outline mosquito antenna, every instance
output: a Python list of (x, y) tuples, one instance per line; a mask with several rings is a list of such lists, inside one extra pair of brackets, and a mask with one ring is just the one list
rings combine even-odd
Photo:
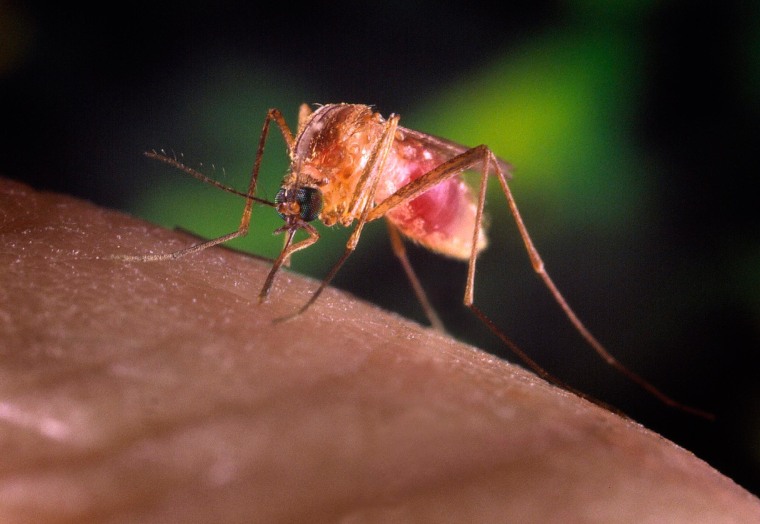
[(178, 160), (176, 154), (172, 150), (172, 156), (167, 155), (163, 149), (159, 152), (154, 150), (144, 152), (145, 157), (160, 161), (182, 171), (191, 176), (203, 182), (223, 190), (229, 193), (237, 195), (245, 198), (249, 198), (258, 203), (272, 207), (276, 207), (274, 203), (268, 200), (260, 198), (250, 194), (237, 190), (203, 174)]

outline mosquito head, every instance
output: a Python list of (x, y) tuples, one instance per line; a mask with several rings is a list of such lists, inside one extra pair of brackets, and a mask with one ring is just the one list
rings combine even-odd
[(291, 222), (295, 219), (302, 222), (310, 222), (318, 218), (322, 208), (322, 194), (319, 189), (310, 187), (302, 187), (294, 189), (282, 187), (277, 194), (275, 198), (275, 203), (278, 214), (287, 222)]

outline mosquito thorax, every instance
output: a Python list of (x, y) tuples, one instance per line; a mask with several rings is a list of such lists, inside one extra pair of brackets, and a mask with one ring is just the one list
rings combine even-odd
[(296, 216), (305, 222), (310, 222), (318, 218), (322, 208), (322, 195), (319, 189), (311, 187), (302, 187), (295, 189), (285, 187), (281, 187), (275, 198), (276, 209), (279, 215), (285, 220), (289, 217)]

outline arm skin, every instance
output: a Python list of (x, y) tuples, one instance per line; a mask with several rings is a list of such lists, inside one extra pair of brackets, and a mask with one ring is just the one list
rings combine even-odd
[(68, 197), (39, 191), (0, 178), (0, 522), (335, 522), (412, 521), (435, 522), (760, 522), (760, 501), (700, 459), (635, 423), (549, 385), (517, 367), (329, 288), (314, 308), (291, 322), (273, 322), (304, 304), (318, 283), (284, 271), (276, 280), (268, 302), (258, 306), (257, 296), (270, 265), (217, 247), (176, 261), (141, 263), (96, 258), (101, 255), (164, 252), (188, 245), (189, 237)]

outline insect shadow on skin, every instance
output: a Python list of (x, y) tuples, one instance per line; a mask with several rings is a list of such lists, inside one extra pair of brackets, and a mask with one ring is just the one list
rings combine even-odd
[[(437, 329), (443, 332), (443, 325), (428, 299), (408, 259), (402, 236), (441, 255), (469, 262), (463, 302), (483, 324), (541, 377), (584, 397), (588, 397), (549, 374), (514, 343), (474, 302), (474, 282), (478, 255), (488, 244), (484, 222), (484, 209), (488, 176), (496, 176), (518, 229), (534, 270), (577, 331), (603, 360), (667, 405), (711, 420), (713, 415), (674, 400), (615, 359), (578, 318), (550, 277), (525, 225), (508, 184), (512, 166), (498, 158), (485, 144), (470, 148), (445, 139), (399, 126), (399, 115), (392, 114), (387, 119), (367, 105), (339, 103), (319, 106), (313, 111), (306, 103), (300, 106), (297, 132), (293, 134), (279, 110), (270, 108), (265, 118), (247, 191), (238, 191), (204, 175), (163, 152), (149, 151), (145, 155), (179, 169), (204, 182), (244, 198), (245, 203), (238, 230), (171, 253), (132, 256), (118, 255), (112, 258), (130, 261), (163, 261), (189, 255), (245, 235), (249, 232), (253, 204), (260, 204), (274, 208), (284, 222), (275, 232), (284, 234), (284, 245), (271, 267), (259, 294), (259, 302), (266, 300), (279, 269), (288, 265), (291, 256), (317, 242), (321, 236), (311, 223), (318, 219), (328, 226), (353, 227), (344, 250), (308, 301), (289, 318), (300, 315), (313, 305), (355, 249), (366, 224), (385, 217), (393, 252), (400, 262), (429, 321)], [(286, 143), (290, 159), (290, 167), (273, 202), (255, 195), (266, 141), (273, 121), (279, 129)], [(478, 191), (475, 195), (461, 176), (466, 171), (479, 173)], [(307, 237), (296, 242), (295, 234), (302, 230)]]

